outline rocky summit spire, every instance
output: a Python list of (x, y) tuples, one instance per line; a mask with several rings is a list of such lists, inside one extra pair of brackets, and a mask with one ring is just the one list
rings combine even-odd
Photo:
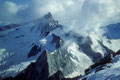
[(52, 15), (49, 11), (44, 17), (48, 19), (53, 19)]

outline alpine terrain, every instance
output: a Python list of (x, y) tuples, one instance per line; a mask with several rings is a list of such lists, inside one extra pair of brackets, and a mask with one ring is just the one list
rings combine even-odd
[(79, 35), (71, 31), (65, 32), (66, 27), (61, 24), (59, 24), (59, 22), (53, 18), (51, 13), (49, 13), (36, 20), (31, 21), (18, 24), (1, 24), (0, 27), (0, 80), (120, 80), (120, 71), (119, 73), (120, 67), (120, 44), (120, 23), (113, 24), (107, 25), (105, 28), (103, 27), (100, 28), (103, 29), (108, 30), (102, 35), (104, 36), (98, 36), (97, 33), (93, 33), (86, 35)]

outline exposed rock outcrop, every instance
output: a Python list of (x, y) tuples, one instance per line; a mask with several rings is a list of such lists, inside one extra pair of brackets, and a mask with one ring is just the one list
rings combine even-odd
[(41, 47), (39, 47), (36, 45), (34, 45), (28, 54), (28, 58), (29, 58), (38, 54), (38, 52), (42, 51), (41, 50)]

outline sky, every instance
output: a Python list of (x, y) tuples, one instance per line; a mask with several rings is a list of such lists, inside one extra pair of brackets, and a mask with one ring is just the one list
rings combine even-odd
[(27, 4), (31, 1), (29, 0), (1, 0), (0, 3), (5, 3), (3, 2), (9, 1), (14, 3), (18, 5), (19, 4), (20, 5)]
[(120, 0), (1, 0), (0, 3), (0, 22), (10, 22), (8, 23), (15, 22), (23, 22), (31, 20), (33, 20), (37, 19), (41, 17), (49, 12), (51, 12), (54, 18), (55, 19), (59, 21), (59, 23), (68, 27), (68, 28), (64, 30), (69, 31), (71, 30), (79, 34), (80, 34), (81, 31), (82, 33), (83, 34), (94, 31), (97, 32), (98, 32), (100, 27), (105, 26), (109, 24), (120, 22), (120, 4), (119, 6)]

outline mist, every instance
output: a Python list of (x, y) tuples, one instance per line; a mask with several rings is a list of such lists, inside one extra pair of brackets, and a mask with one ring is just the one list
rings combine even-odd
[(40, 17), (47, 13), (47, 12), (51, 12), (55, 19), (56, 19), (62, 24), (68, 28), (64, 30), (67, 31), (73, 31), (79, 34), (88, 34), (92, 32), (97, 32), (104, 33), (104, 32), (98, 30), (100, 29), (98, 28), (103, 27), (109, 24), (116, 23), (120, 21), (120, 5), (119, 7), (120, 0), (89, 0), (91, 1), (85, 0), (59, 0), (61, 1), (55, 0), (50, 0), (52, 1), (46, 0), (40, 0), (42, 1), (37, 0), (33, 0), (31, 5), (33, 6), (33, 11), (36, 16), (33, 17)]
[[(15, 15), (16, 21), (17, 19), (26, 20), (34, 20), (43, 16), (49, 12), (51, 12), (54, 18), (54, 19), (58, 20), (60, 24), (64, 25), (65, 27), (64, 31), (66, 32), (68, 31), (72, 31), (80, 35), (87, 35), (94, 32), (94, 33), (103, 34), (104, 32), (105, 31), (100, 31), (100, 27), (103, 27), (109, 24), (120, 22), (120, 5), (119, 7), (120, 0), (31, 0), (31, 1), (27, 6), (23, 5), (20, 6), (26, 6), (21, 8), (25, 8), (21, 10), (19, 6), (16, 11), (15, 13), (16, 17)], [(19, 5), (14, 5), (17, 6)], [(18, 10), (19, 8), (20, 10)]]

